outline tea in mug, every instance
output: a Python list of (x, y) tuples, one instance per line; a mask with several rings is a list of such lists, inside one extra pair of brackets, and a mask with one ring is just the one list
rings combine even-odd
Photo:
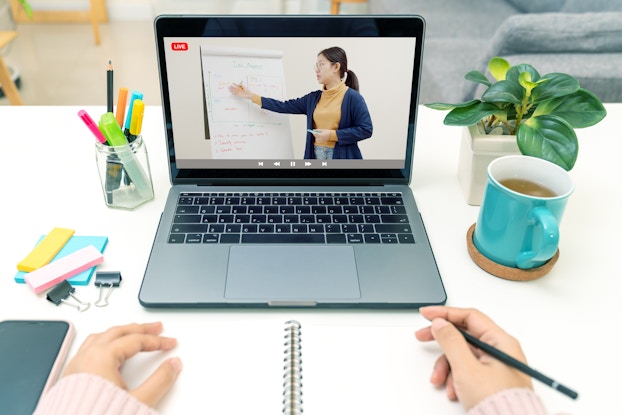
[(537, 197), (541, 197), (545, 198), (557, 196), (551, 189), (535, 182), (519, 178), (509, 178), (498, 181), (501, 185), (513, 191), (524, 194), (530, 196)]

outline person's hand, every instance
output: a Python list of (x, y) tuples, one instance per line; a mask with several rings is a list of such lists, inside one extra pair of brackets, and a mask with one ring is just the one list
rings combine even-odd
[(319, 144), (324, 143), (330, 142), (331, 130), (325, 129), (314, 129), (312, 133), (315, 139), (315, 143)]
[(445, 353), (436, 361), (430, 380), (432, 384), (438, 387), (445, 385), (448, 398), (452, 400), (459, 400), (467, 411), (489, 396), (508, 388), (533, 388), (531, 378), (477, 349), (470, 346), (455, 326), (462, 328), (474, 336), (526, 364), (526, 359), (518, 341), (499, 327), (488, 317), (478, 310), (433, 306), (420, 309), (422, 316), (431, 321), (431, 326), (418, 330), (415, 334), (417, 339), (424, 342), (436, 340)]
[(251, 90), (246, 87), (241, 83), (239, 84), (234, 83), (228, 87), (230, 93), (234, 95), (235, 96), (243, 98), (250, 99), (252, 98), (254, 94)]
[[(176, 346), (177, 342), (174, 338), (159, 336), (162, 330), (162, 324), (157, 322), (145, 324), (132, 324), (123, 326), (113, 327), (102, 333), (90, 335), (80, 347), (78, 351), (68, 364), (63, 376), (80, 373), (89, 373), (105, 378), (123, 389), (129, 390), (121, 374), (121, 368), (126, 360), (142, 351), (167, 351)], [(178, 358), (170, 358), (161, 364), (142, 385), (128, 392), (139, 400), (151, 407), (155, 407), (173, 385), (182, 367), (181, 362)]]

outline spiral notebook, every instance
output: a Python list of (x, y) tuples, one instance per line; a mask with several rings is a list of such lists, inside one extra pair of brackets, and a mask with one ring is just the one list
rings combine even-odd
[(285, 323), (285, 338), (283, 386), (283, 409), (282, 413), (286, 415), (297, 415), (302, 414), (303, 410), (302, 387), (302, 358), (301, 335), (301, 324), (293, 319)]
[[(175, 387), (175, 394), (163, 401), (161, 413), (196, 413), (199, 406), (204, 414), (235, 415), (246, 414), (259, 415), (291, 414), (332, 415), (355, 414), (382, 414), (401, 415), (422, 413), (418, 407), (418, 394), (432, 392), (427, 375), (437, 357), (436, 351), (426, 353), (414, 336), (413, 317), (394, 315), (387, 321), (386, 315), (370, 314), (365, 315), (309, 313), (302, 312), (273, 314), (257, 313), (210, 313), (209, 342), (180, 342), (174, 353), (193, 363), (184, 366), (184, 376), (180, 376)], [(144, 382), (145, 371), (128, 371), (128, 384)], [(193, 326), (198, 322), (191, 319), (186, 323)]]

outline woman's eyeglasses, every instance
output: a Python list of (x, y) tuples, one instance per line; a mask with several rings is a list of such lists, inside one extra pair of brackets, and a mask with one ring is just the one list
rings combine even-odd
[(321, 69), (324, 65), (328, 64), (332, 64), (335, 62), (318, 62), (314, 64), (314, 69), (317, 70)]

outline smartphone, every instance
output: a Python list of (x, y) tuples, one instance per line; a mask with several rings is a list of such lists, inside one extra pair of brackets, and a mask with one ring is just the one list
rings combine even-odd
[(0, 405), (2, 413), (17, 415), (26, 414), (31, 415), (34, 411), (42, 394), (55, 382), (61, 371), (74, 335), (73, 325), (67, 321), (56, 321), (8, 320), (0, 322)]

